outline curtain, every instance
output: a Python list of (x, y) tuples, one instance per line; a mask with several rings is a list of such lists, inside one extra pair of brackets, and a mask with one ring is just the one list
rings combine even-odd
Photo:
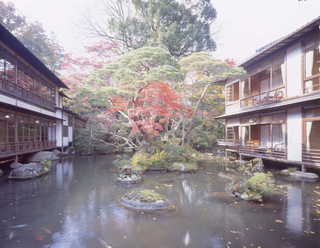
[(271, 147), (270, 130), (270, 125), (261, 125), (261, 139), (260, 143), (262, 147), (269, 148)]
[(284, 125), (282, 124), (273, 124), (272, 127), (272, 134), (273, 148), (277, 149), (284, 148), (285, 143), (284, 142)]
[(312, 123), (313, 122), (310, 121), (306, 122), (306, 147), (308, 151), (310, 148), (310, 136), (312, 128)]

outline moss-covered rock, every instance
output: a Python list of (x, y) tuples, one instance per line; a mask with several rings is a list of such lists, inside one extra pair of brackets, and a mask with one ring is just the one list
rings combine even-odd
[(189, 172), (194, 172), (198, 170), (198, 166), (197, 163), (193, 162), (175, 162), (171, 164), (168, 169), (170, 171)]
[(231, 192), (234, 196), (239, 197), (240, 199), (252, 201), (257, 201), (261, 202), (266, 193), (270, 193), (276, 190), (276, 187), (274, 178), (272, 174), (270, 173), (255, 173), (253, 176), (246, 180), (241, 180), (232, 183), (227, 186), (227, 191)]
[(8, 178), (11, 179), (29, 179), (41, 176), (48, 173), (50, 171), (51, 167), (51, 161), (45, 160), (39, 163), (34, 163), (24, 164), (21, 166), (17, 167), (12, 170), (11, 171)]
[(138, 210), (150, 211), (161, 210), (169, 210), (173, 208), (173, 205), (171, 205), (166, 197), (158, 193), (153, 190), (147, 189), (144, 189), (140, 190), (134, 190), (126, 194), (120, 199), (120, 203), (124, 206), (131, 209)]

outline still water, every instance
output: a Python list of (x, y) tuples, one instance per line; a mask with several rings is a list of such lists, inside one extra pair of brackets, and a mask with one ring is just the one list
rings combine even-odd
[[(84, 157), (67, 160), (58, 163), (48, 175), (31, 181), (9, 181), (0, 178), (0, 248), (104, 248), (109, 247), (118, 248), (170, 248), (189, 247), (198, 248), (251, 247), (274, 248), (283, 247), (287, 248), (300, 247), (313, 248), (320, 247), (320, 216), (315, 213), (316, 200), (320, 198), (320, 184), (284, 181), (278, 180), (278, 184), (283, 184), (286, 194), (274, 197), (264, 204), (255, 204), (226, 198), (223, 193), (228, 179), (217, 176), (217, 172), (212, 166), (193, 174), (168, 174), (154, 173), (145, 175), (143, 184), (127, 186), (116, 183), (116, 170), (112, 164), (113, 156), (101, 156), (99, 157)], [(119, 197), (131, 188), (152, 188), (164, 194), (176, 205), (177, 210), (173, 212), (151, 214), (134, 212), (121, 207), (118, 203)]]

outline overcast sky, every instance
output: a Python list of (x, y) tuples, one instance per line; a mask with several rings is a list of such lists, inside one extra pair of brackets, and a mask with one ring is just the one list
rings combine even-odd
[[(217, 57), (224, 58), (233, 58), (238, 62), (250, 56), (260, 47), (291, 32), (320, 15), (320, 0), (215, 0), (211, 0), (218, 13), (218, 17), (214, 26), (214, 36), (218, 47), (215, 53)], [(82, 19), (85, 13), (93, 11), (98, 7), (97, 2), (102, 0), (12, 0), (20, 12), (32, 20), (41, 22), (48, 32), (54, 32), (57, 38), (67, 51), (77, 52), (87, 42), (81, 29)]]

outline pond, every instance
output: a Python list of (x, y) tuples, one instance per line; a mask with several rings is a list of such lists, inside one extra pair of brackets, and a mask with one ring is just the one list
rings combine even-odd
[[(202, 248), (245, 247), (304, 247), (313, 248), (320, 247), (320, 215), (315, 213), (316, 200), (320, 198), (320, 184), (284, 181), (277, 177), (277, 183), (283, 185), (286, 193), (261, 204), (245, 202), (224, 197), (225, 185), (228, 179), (218, 176), (215, 167), (211, 165), (193, 174), (163, 173), (149, 173), (145, 175), (143, 183), (130, 186), (116, 183), (116, 169), (112, 164), (113, 156), (101, 156), (97, 157), (83, 157), (62, 161), (46, 176), (29, 181), (8, 181), (2, 178), (0, 182), (0, 248), (38, 248), (104, 248), (109, 247), (118, 248), (167, 248), (190, 247)], [(118, 199), (131, 189), (151, 188), (167, 196), (176, 206), (176, 211), (157, 213), (136, 212), (124, 208), (119, 205)]]

